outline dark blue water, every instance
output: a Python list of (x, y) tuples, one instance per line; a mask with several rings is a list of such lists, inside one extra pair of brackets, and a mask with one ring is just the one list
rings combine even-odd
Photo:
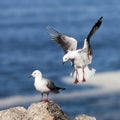
[[(48, 25), (52, 26), (61, 32), (67, 35), (75, 37), (78, 41), (78, 47), (82, 47), (84, 39), (87, 35), (92, 27), (99, 17), (103, 16), (104, 17), (102, 26), (100, 28), (96, 33), (91, 40), (91, 44), (93, 48), (94, 55), (93, 56), (93, 61), (91, 66), (95, 68), (98, 72), (111, 71), (115, 71), (120, 70), (120, 42), (119, 38), (120, 32), (119, 33), (120, 25), (120, 15), (119, 17), (120, 9), (120, 1), (116, 0), (111, 0), (107, 1), (101, 0), (102, 1), (90, 0), (62, 0), (58, 1), (44, 0), (1, 0), (0, 3), (0, 98), (18, 95), (29, 95), (36, 94), (33, 84), (33, 80), (29, 80), (27, 77), (32, 71), (36, 69), (40, 69), (44, 76), (55, 81), (58, 85), (65, 85), (59, 80), (63, 77), (69, 75), (72, 69), (68, 63), (64, 66), (61, 65), (63, 53), (60, 47), (51, 41), (46, 31), (46, 26)], [(72, 91), (72, 86), (66, 86)], [(79, 87), (77, 88), (74, 87), (74, 89), (80, 89)]]

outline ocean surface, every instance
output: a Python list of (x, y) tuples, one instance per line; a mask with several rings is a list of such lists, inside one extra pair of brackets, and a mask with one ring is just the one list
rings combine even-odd
[[(77, 87), (73, 85), (68, 85), (61, 82), (61, 78), (69, 75), (72, 69), (69, 63), (66, 63), (63, 67), (62, 62), (63, 51), (55, 42), (51, 41), (47, 33), (46, 28), (48, 25), (53, 27), (62, 33), (75, 38), (78, 40), (78, 48), (81, 48), (84, 40), (91, 28), (102, 15), (103, 17), (103, 23), (100, 28), (91, 39), (91, 43), (93, 50), (93, 60), (90, 66), (96, 69), (97, 73), (101, 72), (112, 71), (120, 71), (120, 42), (119, 38), (120, 34), (120, 0), (99, 0), (101, 1), (93, 0), (42, 0), (1, 0), (0, 3), (0, 99), (3, 99), (12, 96), (22, 95), (25, 96), (40, 94), (34, 90), (33, 82), (34, 83), (33, 79), (28, 79), (28, 75), (32, 73), (35, 69), (39, 69), (43, 74), (43, 76), (52, 80), (59, 86), (64, 86), (68, 89), (65, 92), (69, 92), (77, 90), (96, 89), (91, 86), (84, 87), (81, 85)], [(120, 116), (116, 110), (120, 109), (120, 105), (116, 105), (111, 107), (107, 103), (108, 107), (103, 107), (93, 104), (100, 101), (100, 97), (94, 97), (96, 98), (82, 99), (83, 100), (78, 99), (75, 101), (74, 99), (61, 101), (60, 100), (56, 101), (60, 104), (64, 111), (73, 118), (76, 115), (80, 113), (84, 113), (95, 116), (99, 120), (119, 120)], [(116, 93), (115, 95), (101, 96), (102, 102), (105, 100), (120, 100), (120, 93)], [(105, 111), (109, 111), (111, 114), (105, 114)], [(111, 115), (112, 113), (116, 113), (112, 119)], [(70, 106), (71, 105), (69, 111), (67, 106)], [(63, 92), (61, 94), (65, 93)]]

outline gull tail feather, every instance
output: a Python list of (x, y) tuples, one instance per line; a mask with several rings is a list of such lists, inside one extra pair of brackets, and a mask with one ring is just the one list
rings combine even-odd
[(56, 89), (51, 92), (58, 94), (59, 92), (59, 90), (66, 90), (66, 88), (56, 87)]
[(93, 68), (89, 68), (87, 65), (84, 69), (85, 75), (86, 80), (90, 78), (95, 74), (96, 70)]

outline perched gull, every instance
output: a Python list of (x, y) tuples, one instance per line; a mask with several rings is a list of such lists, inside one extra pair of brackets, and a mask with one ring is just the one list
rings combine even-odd
[(48, 102), (48, 98), (49, 92), (52, 92), (57, 94), (58, 92), (59, 94), (59, 90), (65, 90), (65, 88), (63, 88), (55, 86), (55, 84), (51, 81), (47, 79), (43, 78), (42, 77), (42, 73), (38, 70), (37, 70), (33, 71), (34, 72), (30, 75), (28, 76), (30, 77), (34, 77), (35, 78), (34, 85), (37, 91), (41, 92), (41, 97), (42, 95), (41, 100), (42, 102), (43, 100), (43, 95), (44, 93), (47, 94), (47, 99), (44, 99), (44, 101)]
[[(62, 48), (64, 52), (65, 55), (63, 57), (63, 63), (64, 63), (70, 60), (72, 64), (73, 68), (74, 66), (74, 71), (72, 75), (75, 76), (75, 80), (74, 83), (76, 84), (80, 81), (78, 80), (82, 80), (82, 82), (85, 82), (87, 78), (88, 78), (94, 74), (95, 73), (95, 69), (92, 68), (91, 70), (88, 66), (88, 63), (89, 65), (92, 61), (92, 49), (90, 43), (90, 39), (97, 30), (101, 25), (103, 17), (100, 17), (99, 19), (92, 28), (88, 35), (84, 41), (84, 44), (82, 49), (77, 49), (77, 40), (72, 37), (71, 37), (64, 35), (61, 33), (57, 31), (53, 28), (49, 26), (47, 28), (48, 34), (49, 34), (51, 39), (58, 43)], [(81, 75), (82, 77), (79, 76)]]

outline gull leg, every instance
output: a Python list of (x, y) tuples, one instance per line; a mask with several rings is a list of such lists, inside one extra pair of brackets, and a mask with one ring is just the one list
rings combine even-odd
[(47, 94), (47, 99), (44, 99), (45, 102), (49, 102), (48, 98), (49, 94), (48, 92)]
[(76, 84), (80, 81), (78, 81), (78, 74), (79, 76), (78, 71), (76, 68), (76, 77), (74, 83), (75, 84)]
[(73, 76), (74, 71), (70, 73), (70, 76), (74, 77)]
[(43, 101), (43, 93), (41, 93), (41, 98), (40, 102)]
[(86, 80), (84, 76), (84, 68), (82, 69), (83, 73), (83, 80), (82, 81), (83, 83), (87, 81)]
[(71, 76), (74, 77), (74, 74), (76, 70), (75, 69), (71, 72)]

